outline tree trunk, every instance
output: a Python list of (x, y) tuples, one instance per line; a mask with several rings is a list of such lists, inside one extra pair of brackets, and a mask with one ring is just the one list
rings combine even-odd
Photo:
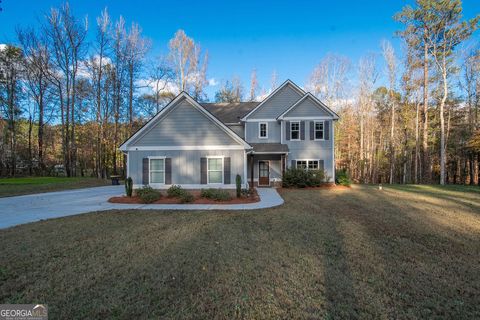
[[(423, 135), (422, 142), (423, 164), (423, 172), (422, 183), (429, 183), (431, 178), (431, 167), (429, 154), (428, 141), (428, 101), (429, 89), (428, 91), (429, 83), (429, 69), (428, 62), (429, 64), (428, 53), (428, 42), (425, 40), (424, 47), (424, 52), (423, 71), (424, 75), (423, 92)], [(426, 40), (426, 31), (425, 29), (425, 38)]]

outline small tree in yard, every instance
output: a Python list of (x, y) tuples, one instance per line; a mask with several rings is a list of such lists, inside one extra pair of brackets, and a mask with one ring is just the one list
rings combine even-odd
[(238, 173), (236, 176), (236, 195), (238, 199), (241, 195), (241, 177)]
[(132, 196), (133, 188), (133, 181), (131, 177), (129, 177), (125, 180), (125, 184), (126, 194), (129, 198), (130, 197)]

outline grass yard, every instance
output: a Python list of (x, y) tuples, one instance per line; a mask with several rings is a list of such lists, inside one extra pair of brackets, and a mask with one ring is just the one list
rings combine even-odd
[(371, 186), (355, 186), (349, 190), (334, 189), (281, 191), (286, 202), (282, 207), (250, 212), (214, 212), (111, 211), (43, 221), (0, 231), (0, 303), (47, 303), (51, 319), (155, 318), (180, 319), (352, 319), (404, 319), (427, 318), (480, 319), (480, 190), (476, 188), (417, 186), (385, 187), (382, 192)]
[(0, 178), (0, 197), (4, 197), (29, 194), (73, 189), (106, 185), (108, 184), (107, 180), (92, 178), (83, 178), (77, 177), (73, 178), (61, 177), (24, 177), (20, 178)]

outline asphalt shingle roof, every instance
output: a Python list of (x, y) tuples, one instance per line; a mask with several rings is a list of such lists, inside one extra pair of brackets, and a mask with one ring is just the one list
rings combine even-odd
[(285, 153), (289, 151), (288, 146), (284, 144), (276, 143), (251, 143), (249, 144), (253, 147), (253, 151), (257, 153)]
[(236, 103), (200, 103), (204, 108), (224, 123), (236, 123), (240, 122), (240, 119), (247, 114), (257, 106), (261, 102), (240, 102)]

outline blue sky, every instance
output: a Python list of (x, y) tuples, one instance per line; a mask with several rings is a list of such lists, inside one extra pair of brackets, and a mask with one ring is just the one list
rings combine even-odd
[[(393, 35), (401, 26), (391, 19), (403, 6), (413, 1), (397, 0), (373, 1), (369, 0), (323, 1), (170, 1), (148, 1), (104, 0), (88, 1), (70, 1), (73, 12), (79, 16), (88, 15), (90, 24), (93, 29), (95, 18), (105, 6), (114, 19), (123, 14), (128, 23), (135, 21), (139, 23), (143, 29), (144, 35), (151, 39), (153, 44), (151, 55), (155, 56), (167, 52), (167, 43), (177, 29), (181, 28), (209, 51), (210, 59), (207, 78), (213, 78), (219, 81), (230, 78), (234, 75), (239, 76), (248, 88), (251, 69), (256, 68), (260, 84), (265, 88), (269, 88), (272, 71), (276, 69), (279, 83), (288, 78), (303, 86), (315, 65), (328, 53), (335, 53), (347, 56), (355, 64), (361, 56), (371, 52), (380, 53), (380, 44), (383, 38), (392, 41), (396, 49), (400, 51), (400, 40)], [(2, 0), (0, 16), (0, 43), (14, 40), (15, 25), (33, 25), (51, 6), (57, 6), (63, 2), (54, 0)], [(477, 0), (464, 0), (464, 15), (468, 18), (480, 13), (480, 5)], [(207, 89), (210, 98), (214, 98), (215, 86)]]

